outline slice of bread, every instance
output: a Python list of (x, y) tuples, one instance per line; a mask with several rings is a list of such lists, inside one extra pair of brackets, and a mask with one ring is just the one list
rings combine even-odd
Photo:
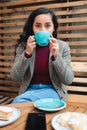
[(12, 116), (13, 112), (12, 108), (10, 107), (0, 106), (0, 120), (7, 121), (8, 121), (11, 116)]
[(82, 113), (68, 112), (64, 113), (62, 113), (59, 118), (59, 122), (58, 123), (62, 126), (66, 128), (69, 128), (71, 130), (86, 130), (87, 128), (87, 115)]

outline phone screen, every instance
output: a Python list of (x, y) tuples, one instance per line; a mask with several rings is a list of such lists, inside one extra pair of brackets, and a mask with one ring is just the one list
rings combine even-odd
[(26, 124), (25, 130), (37, 130), (35, 129), (40, 130), (46, 130), (46, 122), (45, 113), (29, 113)]

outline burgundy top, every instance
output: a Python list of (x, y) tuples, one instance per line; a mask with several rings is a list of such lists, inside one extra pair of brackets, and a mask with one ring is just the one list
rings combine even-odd
[(35, 63), (34, 74), (32, 79), (31, 84), (51, 84), (51, 81), (49, 75), (49, 44), (48, 46), (40, 47), (42, 46), (37, 46), (36, 49), (36, 54)]

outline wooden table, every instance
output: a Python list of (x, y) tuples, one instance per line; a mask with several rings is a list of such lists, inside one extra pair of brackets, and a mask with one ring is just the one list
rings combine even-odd
[[(10, 104), (7, 106), (15, 107), (19, 109), (20, 109), (21, 113), (21, 115), (18, 120), (17, 120), (13, 123), (7, 126), (5, 126), (1, 128), (0, 129), (1, 130), (25, 130), (25, 126), (28, 113), (33, 112), (39, 112), (39, 109), (38, 111), (35, 107), (34, 109), (33, 102), (29, 102), (31, 103), (22, 103), (14, 104)], [(66, 108), (65, 108), (62, 110), (56, 112), (46, 113), (46, 122), (47, 130), (53, 130), (51, 124), (51, 120), (55, 115), (68, 111), (73, 112), (71, 111), (76, 112), (82, 112), (87, 114), (87, 104), (83, 103), (78, 103), (70, 102), (65, 103), (67, 104)]]

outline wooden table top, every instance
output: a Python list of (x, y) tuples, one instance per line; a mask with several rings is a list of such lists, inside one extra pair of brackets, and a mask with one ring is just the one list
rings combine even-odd
[[(33, 102), (28, 102), (30, 103), (24, 103), (10, 104), (5, 106), (15, 107), (19, 109), (20, 109), (21, 113), (21, 116), (18, 118), (20, 119), (18, 119), (13, 123), (7, 126), (1, 127), (0, 130), (25, 130), (25, 126), (27, 118), (28, 113), (33, 112), (41, 112), (35, 108), (34, 109)], [(48, 113), (46, 111), (46, 122), (47, 130), (53, 130), (51, 125), (51, 121), (54, 116), (61, 113), (69, 111), (72, 112), (82, 112), (87, 114), (87, 104), (83, 103), (77, 103), (71, 102), (67, 102), (66, 104), (66, 108), (65, 108), (62, 110), (56, 112), (52, 112)]]

